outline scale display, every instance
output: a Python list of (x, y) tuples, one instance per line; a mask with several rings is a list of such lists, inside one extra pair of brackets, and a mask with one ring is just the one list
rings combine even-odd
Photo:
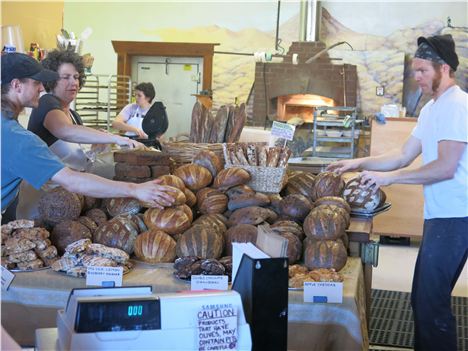
[(78, 302), (75, 324), (75, 333), (81, 333), (104, 332), (137, 330), (152, 330), (161, 329), (160, 300), (156, 299), (147, 300), (134, 300), (128, 301), (122, 300), (94, 302)]

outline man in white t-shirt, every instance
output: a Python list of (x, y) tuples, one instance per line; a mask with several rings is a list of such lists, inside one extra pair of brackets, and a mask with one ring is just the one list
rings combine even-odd
[[(359, 169), (364, 170), (360, 175), (363, 187), (371, 187), (376, 191), (378, 187), (393, 184), (422, 184), (424, 188), (424, 220), (423, 239), (419, 251), (414, 274), (412, 292), (412, 303), (415, 325), (415, 350), (433, 351), (457, 350), (456, 322), (451, 310), (451, 292), (466, 262), (468, 253), (468, 157), (467, 153), (468, 135), (468, 94), (457, 86), (454, 77), (459, 61), (455, 50), (455, 45), (451, 35), (438, 35), (429, 38), (420, 37), (412, 65), (415, 79), (424, 94), (428, 94), (433, 97), (422, 109), (416, 126), (400, 150), (395, 151), (379, 156), (340, 161), (330, 165), (328, 169), (340, 173)], [(410, 170), (405, 168), (422, 152), (423, 166)]]

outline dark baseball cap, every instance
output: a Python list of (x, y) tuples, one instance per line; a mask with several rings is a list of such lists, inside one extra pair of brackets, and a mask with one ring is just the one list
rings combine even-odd
[(48, 82), (57, 80), (59, 77), (58, 73), (50, 70), (44, 69), (42, 65), (32, 57), (22, 53), (7, 53), (1, 55), (1, 85), (9, 83), (14, 79), (28, 78), (43, 82)]
[(428, 46), (429, 45), (455, 72), (459, 64), (458, 57), (455, 50), (455, 43), (450, 33), (445, 35), (437, 35), (425, 38), (426, 37), (418, 37), (417, 42), (418, 46), (425, 42)]

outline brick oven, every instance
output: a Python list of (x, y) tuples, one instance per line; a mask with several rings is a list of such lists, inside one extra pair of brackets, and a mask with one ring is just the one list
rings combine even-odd
[[(334, 63), (326, 52), (310, 63), (304, 63), (309, 59), (327, 47), (321, 42), (293, 42), (282, 62), (276, 63), (256, 63), (255, 74), (252, 124), (263, 126), (267, 119), (286, 121), (293, 117), (300, 117), (308, 122), (313, 120), (314, 106), (346, 106), (355, 107), (357, 98), (357, 70), (355, 65)], [(298, 54), (298, 64), (293, 64), (292, 60), (293, 54)]]

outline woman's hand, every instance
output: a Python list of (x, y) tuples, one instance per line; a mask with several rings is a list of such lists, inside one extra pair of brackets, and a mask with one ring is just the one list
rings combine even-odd
[(133, 140), (129, 138), (116, 135), (115, 136), (115, 143), (119, 145), (120, 146), (127, 146), (132, 149), (144, 149), (146, 148), (145, 145), (135, 140)]
[(148, 135), (141, 129), (135, 127), (133, 131), (133, 132), (137, 134), (139, 138), (144, 139), (148, 139)]
[(167, 187), (163, 185), (159, 185), (163, 180), (157, 179), (151, 181), (139, 184), (136, 185), (136, 190), (135, 197), (139, 200), (145, 202), (149, 204), (153, 207), (162, 209), (162, 208), (170, 206), (174, 203), (175, 200), (172, 194), (176, 192), (176, 190)]
[(354, 171), (360, 168), (360, 160), (358, 159), (349, 159), (347, 160), (342, 160), (335, 162), (334, 162), (327, 166), (326, 170), (328, 171), (332, 171), (336, 173), (341, 174), (347, 171)]

